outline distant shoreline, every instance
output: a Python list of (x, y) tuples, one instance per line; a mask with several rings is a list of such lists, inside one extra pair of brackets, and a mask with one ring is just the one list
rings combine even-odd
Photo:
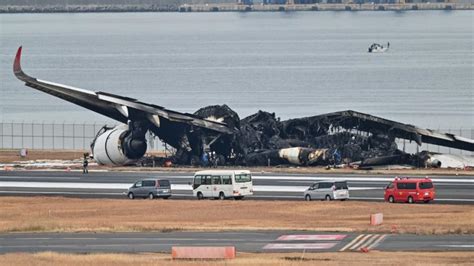
[(180, 6), (136, 5), (78, 5), (46, 6), (42, 7), (32, 6), (0, 6), (0, 13), (96, 13), (134, 12), (281, 12), (304, 11), (391, 11), (448, 10), (474, 10), (474, 4), (448, 3), (417, 3), (395, 4), (373, 4), (367, 3), (365, 4), (309, 4), (279, 5), (275, 4), (271, 5), (216, 4), (185, 4)]

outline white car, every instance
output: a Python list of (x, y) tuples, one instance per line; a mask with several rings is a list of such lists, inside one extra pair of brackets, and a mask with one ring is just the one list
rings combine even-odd
[(344, 200), (349, 199), (349, 190), (347, 185), (347, 181), (342, 181), (329, 180), (325, 181), (322, 181), (315, 183), (306, 189), (304, 193), (304, 198), (306, 201), (310, 201), (314, 199), (325, 200), (329, 201), (332, 200)]

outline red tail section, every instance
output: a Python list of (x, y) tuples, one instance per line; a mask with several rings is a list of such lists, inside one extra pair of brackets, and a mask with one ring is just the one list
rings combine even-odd
[(20, 62), (21, 60), (22, 47), (21, 45), (18, 49), (16, 56), (14, 61), (13, 70), (15, 74), (23, 72), (22, 71)]

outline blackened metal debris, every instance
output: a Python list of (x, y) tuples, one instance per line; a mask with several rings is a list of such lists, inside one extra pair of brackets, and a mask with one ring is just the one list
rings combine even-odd
[(184, 136), (190, 136), (194, 139), (199, 138), (198, 145), (190, 149), (187, 144), (179, 146), (175, 157), (176, 163), (187, 164), (203, 164), (207, 159), (217, 164), (254, 165), (278, 165), (282, 164), (309, 165), (348, 164), (356, 163), (362, 166), (384, 164), (404, 164), (419, 165), (419, 157), (413, 156), (398, 149), (395, 140), (398, 138), (413, 141), (420, 145), (424, 142), (428, 143), (471, 151), (474, 151), (474, 141), (449, 134), (440, 133), (362, 113), (349, 110), (308, 117), (282, 121), (273, 113), (262, 111), (242, 119), (231, 109), (227, 105), (203, 107), (193, 114), (203, 119), (225, 123), (233, 133), (228, 134), (203, 132), (198, 134), (191, 132)]

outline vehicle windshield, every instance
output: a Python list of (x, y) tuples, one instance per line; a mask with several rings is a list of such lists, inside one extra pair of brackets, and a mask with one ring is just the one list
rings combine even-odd
[(249, 174), (236, 174), (235, 177), (235, 181), (238, 183), (250, 182), (252, 179), (251, 180), (251, 175)]
[(345, 182), (335, 182), (335, 190), (348, 189), (347, 183)]
[(419, 188), (422, 189), (428, 189), (433, 188), (433, 186), (432, 182), (423, 182), (419, 183)]

